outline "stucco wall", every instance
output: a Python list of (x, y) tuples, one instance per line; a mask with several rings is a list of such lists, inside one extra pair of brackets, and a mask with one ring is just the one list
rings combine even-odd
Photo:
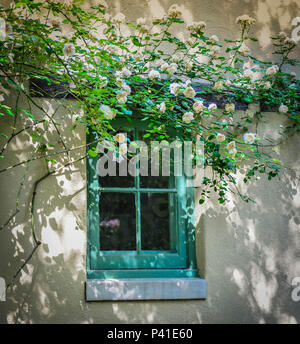
[[(207, 300), (176, 301), (102, 302), (86, 303), (84, 296), (86, 245), (86, 211), (85, 162), (80, 162), (56, 176), (50, 176), (39, 185), (36, 201), (36, 212), (37, 236), (43, 241), (41, 246), (7, 295), (7, 302), (0, 302), (0, 323), (71, 323), (193, 323), (300, 322), (300, 306), (291, 299), (291, 279), (300, 275), (300, 236), (299, 231), (300, 211), (299, 173), (285, 171), (281, 175), (281, 180), (268, 181), (260, 180), (248, 186), (249, 194), (256, 200), (256, 204), (245, 204), (233, 196), (228, 206), (220, 206), (213, 200), (196, 209), (197, 231), (197, 254), (200, 273), (207, 281)], [(200, 1), (176, 1), (183, 4), (185, 20), (206, 20), (209, 33), (231, 38), (237, 35), (235, 23), (236, 16), (247, 13), (258, 19), (256, 30), (263, 43), (257, 51), (265, 57), (271, 57), (268, 35), (284, 30), (290, 31), (292, 18), (300, 14), (300, 2), (295, 0), (239, 1), (204, 0)], [(28, 206), (34, 182), (46, 172), (44, 164), (40, 161), (31, 163), (20, 202), (20, 213), (0, 234), (0, 275), (9, 281), (33, 247)], [(24, 165), (0, 175), (0, 193), (1, 197), (0, 224), (4, 223), (14, 210), (18, 184), (24, 174)], [(171, 1), (107, 1), (115, 12), (122, 11), (132, 20), (147, 13), (154, 14), (169, 7)], [(10, 146), (0, 166), (8, 166), (31, 156), (29, 135), (20, 135)], [(280, 146), (280, 159), (296, 168), (300, 168), (300, 144), (298, 136)], [(77, 146), (86, 142), (83, 127), (71, 132), (72, 120), (69, 116), (60, 129), (68, 146)], [(1, 131), (8, 134), (13, 123), (2, 117), (0, 121)], [(53, 113), (58, 103), (41, 99), (37, 101), (49, 107), (49, 113)], [(279, 116), (274, 113), (267, 113), (273, 126), (278, 126)], [(66, 114), (62, 106), (56, 114), (58, 119)], [(266, 135), (265, 124), (259, 126), (260, 133)], [(72, 157), (80, 156), (83, 151), (74, 151)], [(53, 130), (52, 141), (58, 140)]]

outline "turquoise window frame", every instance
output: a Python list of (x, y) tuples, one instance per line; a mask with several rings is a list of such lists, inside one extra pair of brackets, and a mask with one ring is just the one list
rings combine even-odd
[[(87, 279), (124, 278), (174, 278), (199, 277), (197, 268), (195, 244), (194, 197), (194, 189), (190, 187), (186, 187), (187, 183), (187, 179), (184, 175), (179, 177), (175, 177), (175, 183), (174, 187), (169, 189), (139, 188), (139, 175), (135, 176), (135, 187), (129, 188), (118, 188), (114, 187), (101, 189), (99, 185), (99, 181), (96, 169), (97, 157), (92, 157), (88, 155), (87, 162)], [(126, 192), (135, 194), (137, 217), (137, 251), (100, 251), (100, 225), (99, 203), (101, 190), (103, 192)], [(142, 251), (140, 241), (141, 241), (140, 208), (139, 196), (141, 192), (162, 193), (170, 193), (174, 194), (176, 211), (176, 231), (173, 227), (173, 232), (176, 236), (176, 253), (165, 251)], [(112, 121), (112, 128), (122, 128), (130, 126), (137, 128), (144, 128), (140, 121), (129, 123), (126, 119)], [(97, 139), (94, 133), (87, 135), (87, 142), (90, 143)]]

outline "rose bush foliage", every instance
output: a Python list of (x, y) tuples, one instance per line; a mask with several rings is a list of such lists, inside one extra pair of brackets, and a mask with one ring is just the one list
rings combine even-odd
[[(235, 173), (247, 162), (244, 183), (262, 173), (267, 174), (270, 180), (278, 174), (282, 165), (265, 147), (279, 145), (270, 138), (266, 146), (255, 130), (257, 122), (264, 118), (261, 110), (253, 111), (249, 109), (241, 116), (236, 114), (235, 105), (237, 101), (250, 104), (257, 103), (268, 105), (277, 111), (278, 115), (287, 117), (289, 123), (284, 127), (278, 127), (278, 131), (284, 140), (299, 131), (300, 114), (299, 109), (299, 82), (294, 74), (288, 72), (288, 67), (300, 64), (290, 56), (298, 43), (283, 32), (273, 37), (275, 62), (263, 61), (255, 57), (250, 48), (257, 40), (251, 33), (256, 20), (247, 15), (242, 15), (235, 20), (239, 39), (221, 41), (216, 35), (208, 36), (205, 22), (184, 23), (180, 6), (172, 5), (166, 13), (156, 18), (139, 18), (133, 23), (128, 22), (122, 13), (111, 16), (104, 1), (99, 1), (98, 5), (87, 8), (81, 0), (52, 1), (23, 0), (14, 2), (9, 8), (0, 7), (0, 78), (1, 84), (0, 107), (3, 116), (23, 117), (24, 125), (30, 120), (32, 124), (30, 130), (35, 147), (43, 150), (47, 162), (52, 161), (46, 154), (55, 150), (52, 143), (46, 141), (45, 131), (54, 125), (59, 131), (59, 123), (45, 113), (44, 118), (48, 125), (41, 128), (29, 107), (25, 109), (19, 107), (17, 96), (15, 108), (4, 104), (4, 100), (10, 91), (24, 95), (32, 105), (35, 101), (28, 89), (28, 80), (45, 79), (50, 84), (64, 85), (73, 99), (65, 101), (66, 110), (74, 116), (73, 130), (79, 125), (84, 125), (87, 132), (95, 132), (99, 140), (107, 140), (118, 146), (121, 135), (113, 128), (112, 119), (117, 118), (137, 119), (147, 124), (145, 138), (163, 141), (173, 140), (168, 129), (174, 129), (177, 140), (203, 141), (205, 152), (205, 167), (213, 170), (212, 177), (204, 177), (201, 204), (212, 190), (218, 193), (220, 203), (225, 202), (227, 190), (236, 190), (229, 185), (236, 184)], [(228, 101), (224, 109), (218, 109), (216, 104), (205, 102), (205, 94), (218, 93), (225, 95)], [(96, 157), (95, 147), (90, 147), (89, 153)], [(247, 202), (249, 196), (240, 194)], [(8, 141), (8, 134), (0, 133)]]

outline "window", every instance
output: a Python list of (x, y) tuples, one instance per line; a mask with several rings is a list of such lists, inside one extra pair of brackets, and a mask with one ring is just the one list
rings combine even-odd
[[(193, 213), (194, 207), (194, 195), (193, 188), (186, 188), (186, 176), (175, 176), (171, 165), (170, 176), (151, 176), (150, 150), (144, 156), (146, 164), (141, 164), (142, 158), (136, 159), (132, 157), (130, 163), (135, 173), (128, 174), (128, 161), (123, 160), (114, 164), (114, 176), (108, 175), (99, 176), (97, 169), (97, 157), (89, 157), (87, 162), (88, 218), (88, 229), (87, 278), (94, 281), (88, 285), (87, 293), (93, 293), (96, 285), (105, 286), (101, 293), (107, 294), (107, 289), (114, 290), (114, 288), (107, 288), (108, 283), (117, 283), (116, 280), (122, 281), (127, 280), (127, 291), (130, 282), (138, 285), (151, 282), (151, 290), (160, 289), (160, 283), (171, 282), (180, 277), (180, 282), (197, 280), (201, 282), (201, 289), (205, 288), (203, 281), (198, 278), (195, 249), (195, 234)], [(113, 127), (127, 133), (128, 141), (136, 141), (145, 140), (143, 126), (119, 120), (113, 122)], [(171, 298), (167, 297), (143, 297), (140, 293), (138, 298)], [(92, 142), (97, 138), (89, 136), (88, 141)], [(174, 156), (171, 151), (171, 162)], [(113, 296), (118, 299), (129, 297), (119, 297)], [(177, 290), (180, 285), (177, 280)], [(108, 155), (113, 153), (106, 150)], [(141, 289), (146, 290), (144, 285)]]

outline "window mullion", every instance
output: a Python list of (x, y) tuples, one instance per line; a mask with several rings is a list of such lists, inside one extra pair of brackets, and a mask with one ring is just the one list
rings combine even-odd
[[(136, 242), (136, 246), (137, 254), (140, 255), (141, 253), (141, 210), (140, 191), (140, 185), (139, 166), (139, 160), (136, 164), (135, 182), (136, 194)], [(138, 130), (136, 127), (135, 132), (135, 140), (138, 141), (139, 139)]]

